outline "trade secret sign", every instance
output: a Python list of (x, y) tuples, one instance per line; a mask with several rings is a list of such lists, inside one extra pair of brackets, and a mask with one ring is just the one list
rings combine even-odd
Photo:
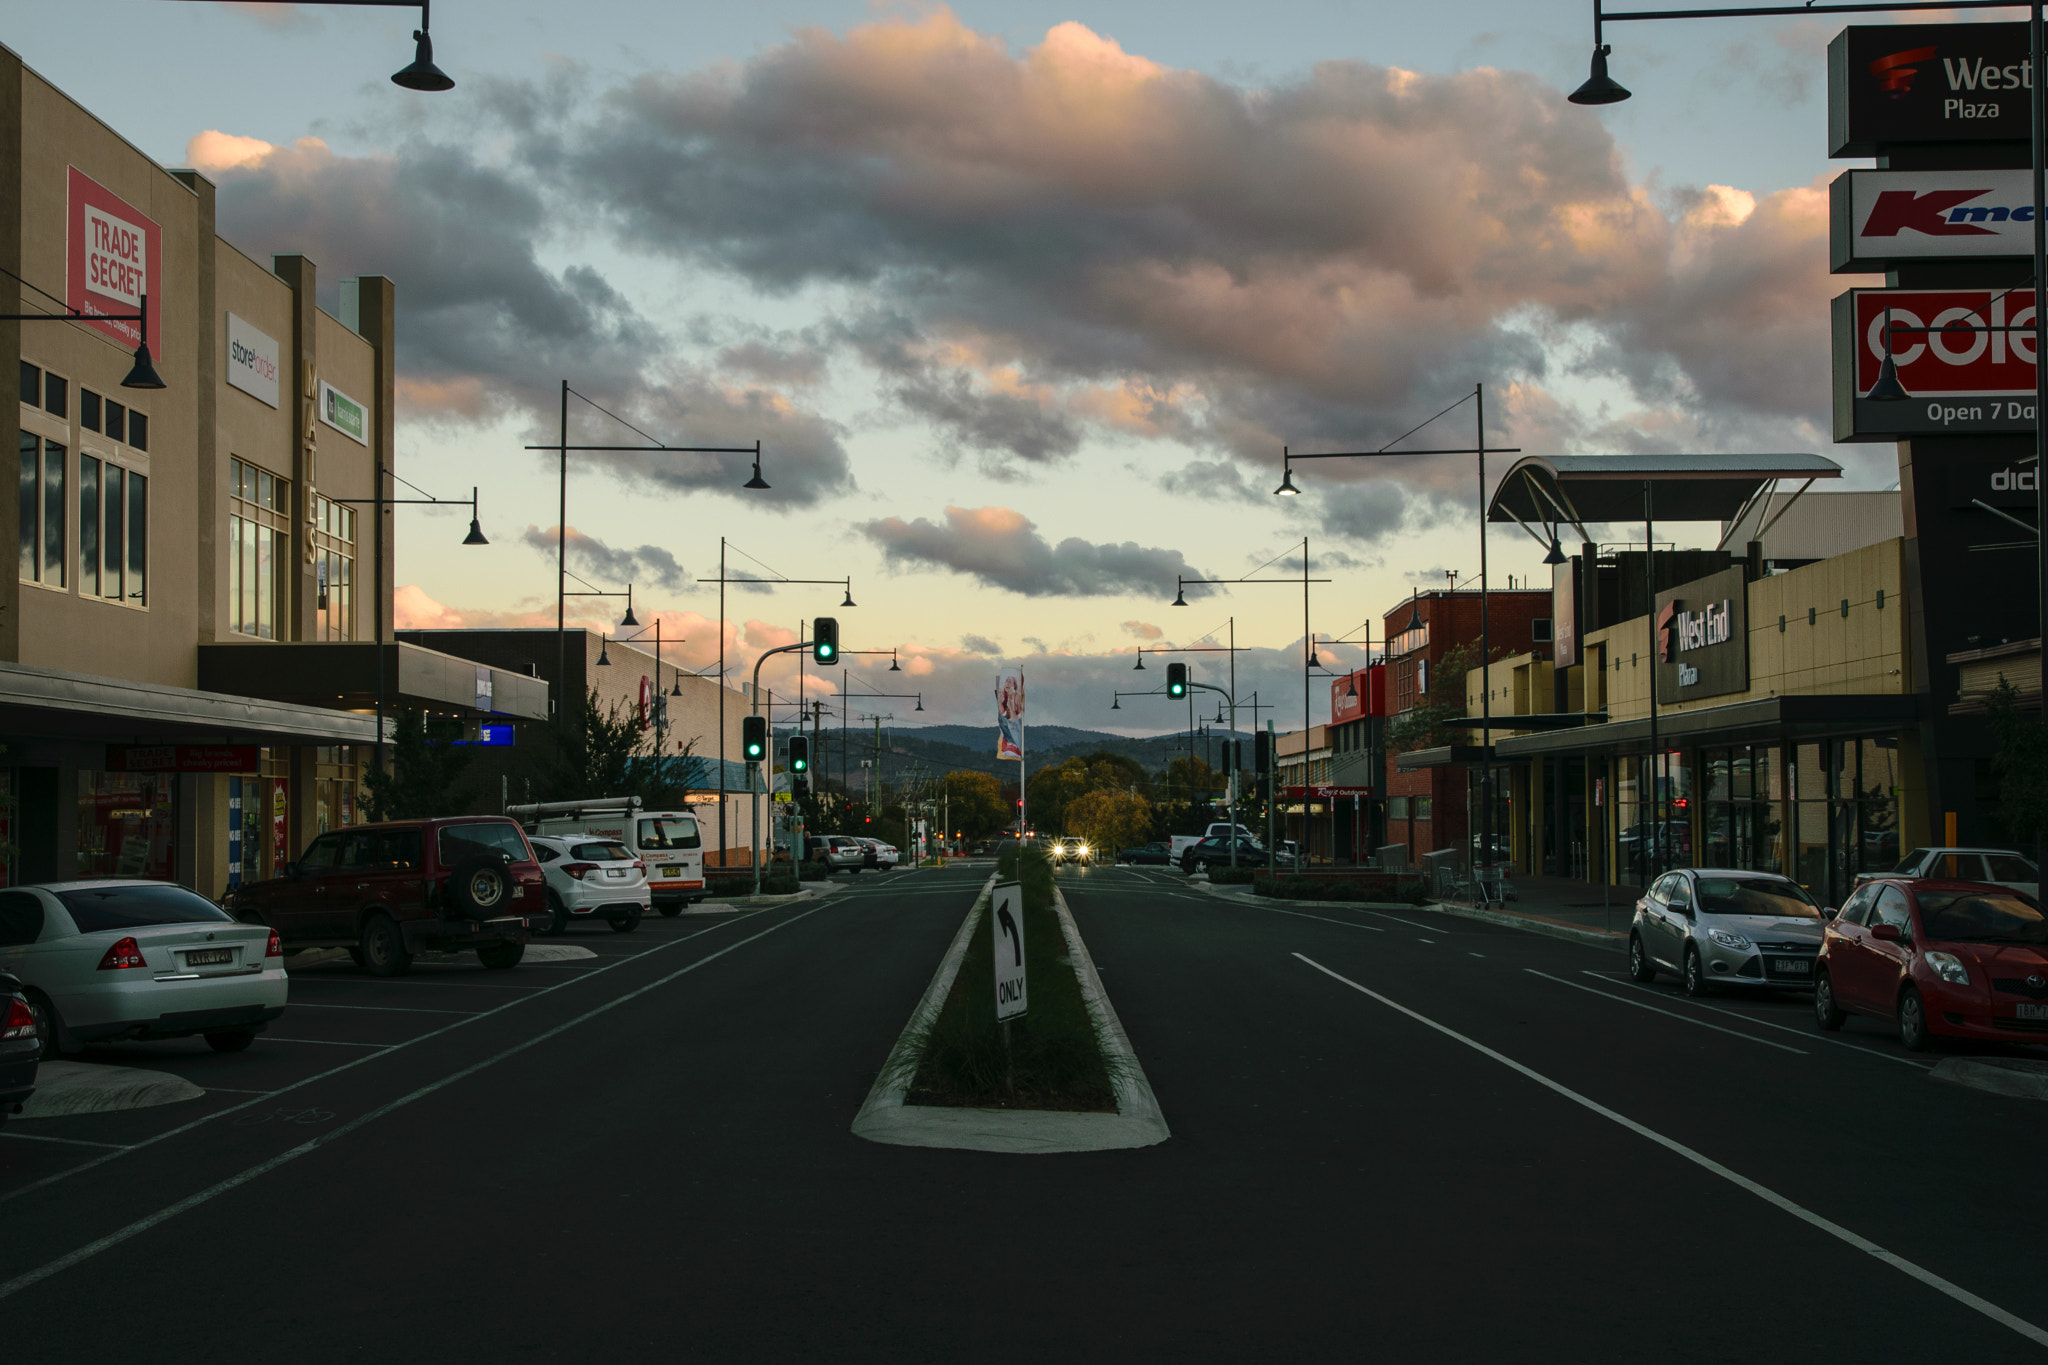
[(2028, 141), (2032, 76), (2026, 23), (1970, 23), (1848, 27), (1828, 45), (1830, 157), (1879, 156), (1882, 145), (1899, 143)]
[(229, 311), (226, 315), (226, 377), (229, 384), (275, 409), (280, 406), (279, 342)]
[[(155, 360), (165, 359), (161, 343), (162, 294), (162, 232), (159, 224), (73, 166), (68, 168), (66, 302), (74, 311), (89, 315), (134, 315), (141, 311), (144, 294), (151, 300), (147, 340)], [(125, 349), (132, 350), (143, 341), (140, 323), (132, 321), (98, 321), (87, 324)]]
[[(1852, 290), (1833, 300), (1834, 439), (1841, 442), (1886, 441), (1927, 434), (2001, 435), (2033, 432), (2035, 382), (2033, 292), (2023, 289), (1974, 288), (1927, 290)], [(1906, 401), (1871, 402), (1867, 396), (1877, 381), (1886, 351), (1887, 317), (1890, 323), (1890, 349)]]
[(1850, 170), (1830, 184), (1830, 265), (1833, 273), (1883, 272), (1893, 260), (2019, 258), (2032, 254), (2033, 202), (2030, 171), (2020, 170), (1920, 171)]
[(1659, 703), (1682, 702), (1748, 690), (1748, 670), (1745, 567), (1739, 565), (1659, 594), (1655, 618), (1657, 691)]

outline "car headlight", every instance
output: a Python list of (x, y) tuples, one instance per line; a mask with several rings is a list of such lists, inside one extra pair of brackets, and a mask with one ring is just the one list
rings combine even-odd
[(1084, 844), (1079, 846), (1076, 851), (1078, 854), (1085, 855), (1090, 851), (1087, 845)]
[(1967, 968), (1956, 955), (1941, 951), (1929, 951), (1924, 954), (1925, 961), (1941, 980), (1948, 983), (1967, 986), (1971, 983)]
[(1753, 946), (1743, 935), (1712, 927), (1708, 932), (1711, 939), (1715, 942), (1732, 949), (1747, 950)]

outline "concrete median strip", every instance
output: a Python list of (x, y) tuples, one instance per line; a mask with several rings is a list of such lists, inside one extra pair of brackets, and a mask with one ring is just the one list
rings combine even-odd
[(37, 1073), (37, 1089), (16, 1119), (23, 1121), (154, 1107), (200, 1098), (206, 1093), (199, 1085), (168, 1073), (135, 1068), (54, 1060), (42, 1062)]
[(1150, 1085), (1107, 995), (1062, 895), (1055, 888), (1054, 905), (1082, 992), (1113, 1063), (1119, 1111), (1113, 1114), (905, 1105), (904, 1100), (915, 1064), (908, 1055), (916, 1035), (936, 1017), (948, 997), (975, 928), (988, 902), (995, 879), (992, 874), (973, 904), (850, 1128), (855, 1135), (883, 1144), (1027, 1154), (1094, 1151), (1153, 1146), (1171, 1135)]
[(2048, 1100), (2048, 1061), (2016, 1058), (1973, 1058), (1953, 1057), (1937, 1062), (1930, 1074), (1935, 1079), (2010, 1098)]

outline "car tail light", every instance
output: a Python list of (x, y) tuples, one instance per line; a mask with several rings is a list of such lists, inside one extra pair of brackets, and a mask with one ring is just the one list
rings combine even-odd
[(568, 875), (579, 880), (583, 878), (587, 873), (598, 870), (597, 865), (590, 863), (571, 863), (563, 866), (562, 870)]
[(646, 870), (646, 865), (643, 860), (637, 859), (633, 863), (633, 868), (637, 871), (644, 873)]
[(146, 966), (137, 941), (132, 937), (124, 937), (109, 948), (98, 964), (98, 970), (138, 969)]
[(269, 935), (264, 954), (266, 958), (283, 956), (281, 940), (277, 932), (273, 929)]
[(36, 1030), (34, 1014), (20, 998), (10, 999), (8, 1011), (0, 1025), (0, 1040), (12, 1040), (33, 1036)]

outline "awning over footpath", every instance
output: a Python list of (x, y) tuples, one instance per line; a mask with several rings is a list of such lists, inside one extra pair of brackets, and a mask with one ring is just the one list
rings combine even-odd
[[(377, 706), (377, 645), (373, 642), (250, 642), (199, 646), (199, 680), (202, 686), (285, 702), (361, 710)], [(548, 719), (548, 685), (544, 680), (403, 642), (384, 643), (384, 702), (388, 715), (406, 709), (535, 720)]]
[(1527, 527), (1548, 523), (1577, 526), (1582, 539), (1592, 539), (1585, 527), (1595, 523), (1641, 524), (1644, 519), (1644, 484), (1652, 485), (1652, 511), (1657, 521), (1731, 521), (1767, 487), (1780, 480), (1810, 481), (1841, 476), (1841, 467), (1830, 459), (1810, 453), (1782, 454), (1672, 454), (1524, 456), (1511, 465), (1496, 484), (1487, 508), (1490, 522), (1518, 522)]
[[(1911, 724), (1919, 720), (1918, 698), (1911, 694), (1851, 695), (1807, 695), (1778, 696), (1695, 710), (1660, 712), (1656, 733), (1661, 746), (1676, 747), (1718, 744), (1785, 742), (1869, 731), (1873, 728)], [(1650, 722), (1645, 718), (1498, 739), (1494, 747), (1501, 760), (1560, 754), (1613, 754), (1646, 752), (1650, 741)]]
[(199, 744), (374, 744), (375, 716), (246, 696), (129, 681), (0, 662), (0, 731), (49, 739), (85, 739), (121, 743), (185, 742)]

